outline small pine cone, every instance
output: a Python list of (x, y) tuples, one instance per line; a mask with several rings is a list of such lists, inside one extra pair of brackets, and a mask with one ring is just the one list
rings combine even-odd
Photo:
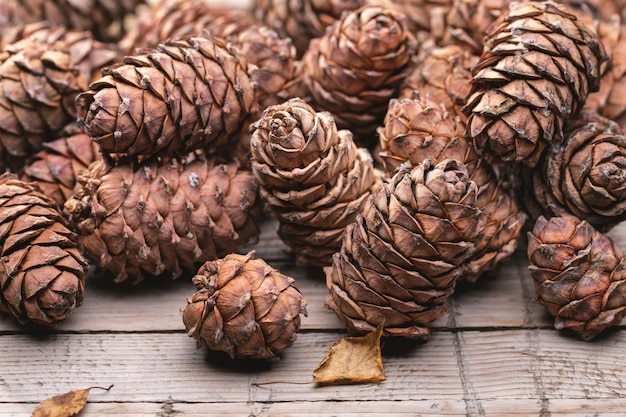
[(589, 92), (598, 91), (600, 78), (600, 65), (606, 58), (604, 49), (596, 34), (562, 6), (549, 0), (540, 2), (516, 3), (491, 26), (486, 35), (485, 49), (478, 64), (473, 69), (472, 89), (463, 110), (468, 115), (467, 134), (474, 142), (476, 147), (489, 157), (506, 161), (522, 162), (531, 167), (537, 163), (543, 151), (549, 144), (562, 142), (564, 124), (582, 108)]
[(312, 41), (309, 48), (302, 59), (303, 82), (317, 109), (331, 111), (339, 129), (350, 129), (355, 136), (355, 142), (360, 146), (369, 147), (376, 142), (376, 128), (382, 123), (389, 99), (396, 95), (396, 90), (410, 69), (409, 63), (417, 48), (416, 38), (407, 30), (405, 16), (392, 10), (376, 6), (366, 6), (357, 10), (348, 12), (327, 31), (325, 35)]
[(86, 171), (91, 163), (100, 158), (100, 154), (96, 143), (86, 133), (77, 132), (43, 144), (43, 149), (27, 160), (26, 164), (20, 172), (20, 179), (29, 182), (35, 182), (44, 194), (53, 199), (58, 208), (62, 208), (65, 202), (74, 195), (74, 187), (81, 172)]
[(540, 214), (549, 217), (570, 214), (587, 221), (595, 228), (604, 232), (626, 219), (626, 139), (622, 131), (616, 123), (591, 111), (583, 111), (579, 118), (571, 122), (565, 133), (566, 140), (562, 145), (549, 149), (536, 169), (525, 172), (534, 195), (529, 197), (535, 218)]
[(138, 5), (144, 4), (146, 0), (92, 0), (86, 1), (64, 0), (1, 0), (0, 5), (0, 33), (13, 26), (29, 23), (44, 21), (78, 31), (92, 32), (95, 37), (102, 41), (115, 41), (120, 37), (124, 29), (124, 19), (132, 13)]
[(470, 91), (472, 76), (471, 69), (478, 61), (479, 57), (467, 49), (456, 45), (440, 47), (429, 43), (428, 47), (423, 46), (417, 59), (410, 72), (404, 80), (400, 88), (399, 98), (411, 98), (415, 90), (419, 91), (421, 96), (428, 97), (434, 101), (443, 105), (447, 111), (460, 117), (464, 122), (467, 118), (461, 110)]
[(456, 283), (463, 272), (463, 264), (475, 254), (474, 242), (482, 230), (480, 210), (475, 206), (478, 189), (470, 179), (465, 165), (453, 159), (447, 159), (435, 165), (428, 160), (410, 169), (404, 166), (368, 200), (356, 221), (347, 227), (340, 253), (334, 255), (332, 267), (325, 268), (327, 284), (330, 293), (326, 301), (327, 307), (333, 310), (351, 332), (368, 333), (384, 322), (383, 335), (426, 340), (429, 336), (429, 328), (432, 322), (447, 312), (445, 301), (453, 292)]
[(117, 283), (129, 278), (135, 283), (141, 282), (145, 273), (153, 275), (168, 273), (177, 278), (184, 271), (195, 270), (199, 264), (237, 250), (238, 246), (246, 243), (259, 232), (250, 214), (257, 197), (256, 183), (250, 172), (240, 171), (237, 162), (223, 163), (199, 150), (183, 158), (167, 160), (152, 158), (141, 163), (127, 160), (111, 166), (104, 158), (91, 165), (89, 173), (79, 178), (79, 187), (75, 196), (65, 203), (65, 211), (78, 233), (82, 250), (96, 265), (112, 272)]
[(381, 157), (389, 174), (408, 161), (412, 165), (417, 165), (428, 159), (433, 163), (438, 163), (446, 159), (455, 159), (465, 164), (470, 178), (478, 187), (476, 207), (480, 209), (484, 228), (475, 241), (476, 252), (466, 263), (463, 279), (474, 283), (483, 273), (494, 269), (503, 261), (509, 258), (516, 249), (522, 227), (526, 220), (526, 214), (520, 211), (512, 190), (505, 181), (499, 179), (491, 166), (479, 157), (471, 143), (464, 136), (464, 124), (428, 97), (422, 97), (415, 91), (413, 98), (391, 99), (383, 127), (378, 130), (382, 150)]
[(224, 38), (238, 33), (255, 23), (250, 13), (240, 9), (211, 6), (206, 0), (170, 0), (160, 2), (146, 12), (138, 14), (136, 25), (124, 35), (120, 42), (120, 48), (124, 55), (133, 55), (136, 49), (145, 48), (155, 48), (160, 44), (172, 39), (181, 39), (202, 36), (205, 30), (210, 32), (213, 37)]
[(78, 113), (86, 131), (99, 145), (102, 153), (116, 159), (126, 156), (135, 156), (141, 159), (154, 155), (167, 156), (183, 155), (195, 149), (204, 148), (212, 152), (219, 147), (228, 145), (230, 135), (238, 131), (254, 104), (254, 88), (248, 75), (246, 62), (238, 52), (218, 38), (193, 37), (186, 39), (168, 41), (159, 45), (157, 49), (144, 51), (140, 55), (127, 56), (122, 63), (111, 66), (104, 72), (104, 76), (90, 85), (90, 90), (79, 95), (76, 100)]
[(380, 6), (400, 12), (407, 16), (407, 21), (408, 29), (411, 33), (426, 32), (428, 36), (434, 39), (440, 39), (443, 35), (445, 27), (445, 17), (452, 6), (452, 0), (365, 0), (366, 5), (375, 5)]
[(71, 31), (61, 27), (54, 27), (41, 23), (21, 27), (3, 39), (4, 47), (0, 55), (0, 170), (7, 166), (16, 171), (23, 166), (25, 159), (42, 148), (42, 143), (56, 137), (66, 125), (76, 119), (75, 97), (87, 88), (90, 80), (101, 68), (112, 63), (117, 54), (106, 45), (94, 40), (90, 33)]
[(626, 261), (621, 251), (610, 238), (595, 230), (588, 222), (568, 214), (548, 220), (542, 216), (536, 222), (533, 231), (528, 233), (528, 257), (530, 264), (529, 269), (534, 280), (537, 299), (554, 318), (554, 325), (557, 330), (568, 329), (584, 340), (590, 340), (609, 327), (620, 323), (626, 310)]
[(231, 358), (266, 359), (271, 360), (279, 359), (277, 354), (291, 346), (296, 339), (301, 322), (300, 314), (307, 315), (306, 302), (299, 290), (293, 285), (294, 279), (279, 272), (261, 259), (255, 259), (253, 250), (246, 255), (230, 254), (223, 259), (208, 261), (201, 266), (193, 280), (197, 290), (181, 310), (182, 316), (188, 335), (196, 340), (199, 346), (206, 345), (211, 350), (227, 352)]
[(300, 263), (322, 266), (331, 264), (333, 254), (340, 249), (342, 235), (346, 226), (353, 222), (367, 196), (380, 185), (381, 173), (373, 167), (373, 160), (367, 150), (356, 147), (348, 130), (338, 131), (331, 115), (326, 112), (318, 113), (302, 99), (294, 98), (282, 104), (268, 107), (261, 118), (251, 126), (251, 148), (253, 172), (260, 185), (260, 193), (270, 210), (279, 220), (279, 235), (295, 253)]
[(67, 226), (67, 222), (55, 208), (54, 202), (48, 198), (33, 184), (19, 180), (13, 173), (3, 173), (0, 177), (0, 310), (9, 313), (22, 323), (33, 323), (43, 325), (52, 325), (64, 320), (82, 303), (87, 265), (77, 248), (75, 235)]
[(330, 26), (342, 16), (343, 12), (357, 9), (363, 4), (363, 0), (252, 0), (251, 5), (251, 13), (255, 19), (278, 32), (281, 37), (287, 37), (291, 39), (298, 52), (298, 56), (302, 56), (308, 47), (311, 39), (322, 36), (326, 32), (326, 28)]

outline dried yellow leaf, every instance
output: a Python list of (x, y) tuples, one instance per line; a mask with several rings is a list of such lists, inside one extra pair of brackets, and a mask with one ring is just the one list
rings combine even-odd
[(378, 326), (376, 330), (364, 336), (342, 338), (339, 342), (332, 344), (326, 356), (320, 363), (313, 373), (314, 381), (319, 384), (329, 385), (373, 383), (382, 381), (386, 378), (382, 362), (381, 347), (382, 326)]
[[(100, 387), (90, 387), (90, 388), (75, 390), (43, 400), (33, 412), (31, 417), (70, 417), (75, 416), (83, 409), (86, 404), (89, 393), (91, 389)], [(114, 385), (112, 385), (107, 388), (100, 388), (108, 390)]]

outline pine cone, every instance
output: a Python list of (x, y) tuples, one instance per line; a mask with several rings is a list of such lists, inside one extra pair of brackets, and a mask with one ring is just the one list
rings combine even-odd
[(447, 312), (445, 301), (453, 292), (456, 283), (463, 272), (463, 264), (475, 254), (474, 242), (482, 230), (480, 210), (475, 206), (478, 192), (476, 184), (470, 180), (465, 165), (453, 159), (447, 159), (435, 165), (427, 160), (410, 169), (403, 167), (375, 194), (369, 198), (356, 222), (348, 226), (340, 252), (334, 255), (332, 267), (325, 268), (327, 284), (330, 293), (326, 301), (327, 307), (333, 310), (352, 332), (368, 333), (384, 322), (383, 335), (426, 340), (429, 336), (429, 328), (432, 322)]
[(587, 221), (598, 230), (606, 231), (626, 219), (626, 179), (624, 175), (626, 168), (626, 139), (618, 125), (612, 121), (590, 111), (584, 111), (577, 120), (572, 121), (565, 133), (566, 139), (563, 145), (549, 149), (537, 169), (526, 172), (533, 194), (530, 198), (531, 211), (536, 219), (538, 215), (553, 216), (571, 214)]
[(334, 253), (341, 247), (341, 237), (347, 225), (354, 221), (359, 210), (367, 196), (379, 186), (381, 174), (373, 167), (373, 160), (367, 150), (356, 147), (348, 130), (338, 131), (331, 115), (326, 112), (316, 113), (314, 109), (301, 99), (295, 98), (282, 104), (268, 107), (261, 118), (251, 126), (251, 148), (253, 172), (260, 185), (260, 194), (279, 221), (279, 235), (295, 253), (300, 263), (322, 266), (330, 264)]
[(160, 2), (146, 12), (138, 15), (136, 25), (124, 35), (120, 42), (120, 49), (127, 55), (133, 55), (136, 49), (145, 48), (156, 48), (160, 44), (173, 39), (180, 39), (203, 36), (204, 31), (209, 31), (213, 37), (222, 38), (237, 34), (256, 22), (249, 13), (241, 9), (211, 6), (206, 0), (171, 0)]
[(406, 15), (407, 19), (408, 30), (412, 33), (425, 32), (433, 39), (438, 39), (442, 37), (445, 27), (445, 17), (452, 5), (452, 0), (366, 0), (366, 4), (380, 6), (391, 9)]
[(104, 41), (114, 41), (120, 37), (124, 29), (123, 20), (133, 12), (136, 6), (146, 2), (142, 0), (90, 0), (86, 1), (64, 0), (3, 0), (0, 4), (0, 33), (10, 27), (26, 23), (32, 23), (42, 21), (80, 31), (91, 31), (97, 39)]
[(252, 108), (254, 101), (254, 90), (248, 74), (245, 60), (233, 49), (217, 38), (191, 38), (183, 40), (168, 41), (157, 48), (135, 56), (127, 56), (122, 63), (109, 67), (102, 78), (92, 83), (89, 90), (79, 95), (76, 101), (79, 116), (88, 134), (99, 144), (101, 152), (115, 159), (125, 156), (136, 156), (142, 159), (156, 154), (170, 156), (178, 154), (183, 155), (195, 149), (204, 148), (212, 151), (219, 147), (228, 145), (228, 137), (238, 130)]
[(475, 241), (476, 252), (467, 262), (463, 279), (474, 283), (483, 273), (494, 269), (503, 261), (509, 258), (516, 249), (521, 229), (526, 220), (526, 215), (519, 210), (513, 191), (504, 180), (499, 179), (491, 166), (479, 157), (470, 142), (463, 136), (465, 126), (459, 118), (452, 115), (428, 97), (423, 97), (415, 91), (413, 98), (391, 99), (384, 125), (378, 129), (382, 150), (381, 157), (384, 161), (387, 173), (391, 173), (407, 161), (413, 166), (428, 160), (435, 164), (447, 159), (455, 159), (466, 165), (469, 177), (476, 185), (478, 189), (476, 207), (481, 210), (481, 218), (484, 228)]
[(18, 180), (14, 174), (5, 173), (0, 176), (0, 310), (9, 313), (22, 323), (34, 323), (42, 325), (53, 325), (69, 317), (82, 302), (87, 266), (75, 244), (76, 238), (73, 232), (68, 228), (65, 220), (54, 207), (54, 202), (45, 196), (35, 185)]
[(327, 27), (331, 25), (342, 16), (343, 12), (357, 9), (363, 4), (363, 0), (252, 0), (251, 5), (251, 12), (255, 19), (278, 32), (281, 37), (291, 38), (298, 52), (298, 56), (302, 56), (308, 47), (310, 40), (324, 35)]
[(56, 137), (66, 125), (76, 119), (75, 97), (87, 88), (90, 78), (104, 66), (112, 63), (117, 54), (105, 45), (94, 40), (89, 33), (70, 31), (60, 27), (51, 27), (45, 24), (33, 24), (21, 28), (2, 41), (5, 45), (0, 55), (0, 171), (7, 166), (16, 171), (23, 166), (25, 159), (42, 148), (42, 143)]
[(87, 169), (90, 164), (101, 157), (97, 145), (89, 136), (84, 133), (76, 131), (74, 133), (43, 144), (43, 149), (28, 160), (20, 173), (20, 179), (29, 182), (35, 182), (45, 195), (53, 199), (58, 208), (62, 208), (65, 202), (74, 195), (74, 189), (79, 174)]
[(597, 231), (588, 222), (569, 215), (565, 215), (547, 220), (543, 216), (538, 219), (532, 232), (528, 233), (528, 257), (530, 264), (529, 268), (535, 282), (535, 288), (538, 300), (554, 318), (555, 329), (569, 329), (584, 340), (590, 340), (609, 327), (621, 323), (626, 307), (626, 261), (621, 251), (611, 239)]
[(354, 133), (356, 145), (368, 147), (376, 142), (376, 128), (382, 123), (389, 99), (393, 97), (402, 80), (409, 72), (409, 63), (417, 48), (415, 37), (407, 30), (404, 16), (391, 10), (375, 6), (366, 6), (354, 11), (348, 12), (327, 31), (325, 35), (312, 41), (309, 48), (302, 59), (303, 82), (317, 108), (331, 112), (340, 129), (348, 128)]
[(96, 265), (115, 273), (115, 282), (122, 282), (129, 278), (135, 283), (141, 282), (144, 274), (159, 275), (167, 272), (175, 279), (185, 270), (195, 270), (199, 264), (237, 250), (239, 246), (258, 234), (258, 230), (249, 213), (256, 200), (256, 184), (251, 173), (239, 170), (237, 162), (223, 163), (199, 151), (179, 159), (163, 160), (152, 158), (141, 163), (126, 160), (112, 167), (104, 158), (91, 166), (89, 174), (79, 178), (80, 187), (73, 198), (66, 202), (65, 209), (79, 235), (81, 249)]
[(411, 98), (417, 89), (422, 97), (426, 97), (444, 106), (447, 111), (466, 121), (467, 117), (461, 110), (470, 91), (472, 78), (471, 69), (478, 61), (479, 57), (467, 49), (456, 45), (440, 47), (429, 42), (428, 46), (422, 45), (418, 58), (400, 87), (399, 98)]
[(467, 134), (474, 142), (476, 147), (490, 157), (507, 161), (522, 162), (531, 167), (537, 163), (543, 151), (549, 144), (562, 142), (564, 124), (582, 108), (589, 93), (598, 90), (600, 78), (600, 65), (606, 58), (602, 45), (594, 33), (563, 7), (551, 1), (514, 3), (507, 13), (503, 14), (487, 32), (484, 51), (478, 64), (474, 67), (472, 89), (463, 110), (468, 114)]
[(195, 339), (199, 345), (207, 345), (209, 349), (226, 352), (233, 358), (270, 359), (278, 359), (277, 354), (293, 344), (301, 323), (300, 314), (307, 315), (306, 302), (299, 291), (293, 284), (294, 280), (274, 269), (261, 259), (255, 259), (253, 250), (246, 255), (230, 254), (222, 259), (206, 262), (192, 279), (198, 291), (188, 300), (187, 305), (181, 309), (182, 317), (189, 336)]

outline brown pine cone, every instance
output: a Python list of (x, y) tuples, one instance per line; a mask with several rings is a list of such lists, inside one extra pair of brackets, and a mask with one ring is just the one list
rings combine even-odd
[(411, 67), (411, 71), (403, 81), (399, 93), (400, 98), (411, 98), (415, 90), (419, 91), (422, 97), (426, 97), (444, 106), (447, 111), (460, 117), (464, 122), (467, 118), (461, 110), (470, 91), (472, 76), (471, 69), (478, 61), (479, 57), (467, 49), (457, 45), (452, 45), (440, 47), (429, 42), (422, 47), (414, 65)]
[(423, 97), (416, 92), (412, 98), (391, 99), (384, 125), (378, 129), (382, 151), (381, 156), (389, 175), (403, 163), (420, 164), (427, 159), (434, 163), (438, 163), (446, 159), (455, 159), (465, 164), (469, 177), (478, 187), (476, 207), (480, 209), (484, 228), (475, 241), (476, 252), (466, 263), (463, 279), (474, 283), (483, 273), (494, 269), (503, 261), (509, 258), (516, 249), (522, 227), (526, 220), (526, 214), (519, 209), (512, 189), (505, 180), (499, 179), (491, 166), (479, 157), (471, 143), (463, 136), (465, 127), (464, 123), (428, 97)]
[(256, 23), (251, 14), (242, 9), (212, 6), (205, 0), (177, 0), (159, 2), (147, 11), (138, 14), (136, 25), (124, 35), (120, 42), (120, 48), (124, 55), (134, 55), (136, 49), (145, 48), (155, 48), (161, 43), (174, 39), (180, 39), (203, 36), (204, 31), (209, 31), (213, 37), (224, 38), (238, 33)]
[(188, 335), (196, 340), (199, 346), (205, 345), (212, 350), (228, 352), (230, 357), (273, 360), (278, 358), (277, 354), (291, 346), (296, 339), (301, 322), (300, 314), (307, 315), (306, 302), (300, 292), (293, 284), (294, 280), (273, 268), (261, 259), (255, 259), (253, 250), (246, 255), (230, 254), (219, 260), (207, 261), (193, 278), (197, 291), (188, 301), (186, 306), (181, 309), (182, 316)]
[(21, 27), (3, 39), (4, 47), (0, 55), (0, 171), (7, 166), (16, 171), (23, 166), (25, 159), (42, 148), (42, 143), (56, 138), (65, 126), (76, 119), (77, 115), (74, 103), (76, 96), (87, 88), (90, 80), (103, 67), (112, 63), (117, 54), (106, 45), (94, 40), (90, 33), (70, 31), (62, 27), (51, 27), (43, 22)]
[(44, 194), (53, 199), (58, 208), (62, 208), (65, 202), (74, 195), (74, 189), (79, 174), (87, 169), (90, 164), (100, 157), (98, 146), (89, 136), (82, 132), (76, 131), (71, 134), (43, 144), (43, 149), (28, 159), (20, 174), (20, 179), (29, 182), (35, 182)]
[(291, 38), (300, 56), (307, 50), (310, 40), (324, 35), (327, 27), (331, 25), (342, 16), (343, 12), (354, 10), (363, 5), (364, 0), (252, 0), (251, 5), (251, 12), (255, 19), (278, 32), (281, 37)]
[(626, 310), (626, 262), (622, 252), (609, 237), (595, 230), (588, 222), (568, 214), (548, 220), (542, 216), (537, 221), (532, 232), (528, 232), (528, 257), (530, 264), (529, 269), (534, 280), (537, 299), (554, 318), (554, 325), (557, 330), (568, 329), (584, 340), (590, 340), (609, 327), (620, 324)]
[(238, 247), (258, 235), (258, 230), (250, 214), (257, 198), (257, 186), (251, 173), (239, 170), (237, 162), (224, 163), (197, 150), (183, 158), (166, 160), (152, 158), (140, 164), (129, 159), (112, 166), (104, 158), (92, 165), (87, 175), (79, 177), (79, 187), (75, 196), (65, 203), (65, 210), (79, 236), (80, 244), (86, 256), (98, 266), (115, 273), (115, 282), (121, 282), (130, 279), (134, 284), (144, 279), (144, 273), (155, 275), (169, 273), (175, 279), (185, 270), (196, 270), (199, 264), (236, 251)]
[(543, 151), (549, 144), (562, 142), (564, 124), (582, 108), (589, 93), (598, 90), (600, 78), (600, 66), (606, 58), (605, 51), (596, 34), (562, 6), (549, 0), (540, 2), (516, 3), (493, 24), (486, 34), (485, 49), (473, 71), (472, 89), (463, 110), (468, 116), (467, 135), (473, 140), (476, 147), (490, 158), (506, 161), (522, 162), (531, 167), (537, 163)]
[(327, 307), (334, 311), (351, 332), (368, 333), (384, 322), (383, 335), (426, 340), (432, 322), (447, 312), (445, 301), (453, 292), (456, 283), (463, 272), (463, 264), (475, 254), (474, 242), (482, 230), (480, 209), (476, 207), (478, 188), (470, 179), (465, 165), (453, 159), (447, 159), (435, 165), (428, 160), (410, 169), (403, 167), (378, 192), (368, 199), (356, 221), (347, 227), (341, 251), (334, 255), (332, 267), (325, 268), (327, 284), (330, 293), (326, 300)]
[(600, 231), (606, 231), (626, 219), (626, 141), (623, 132), (616, 123), (599, 115), (592, 111), (584, 111), (578, 118), (570, 123), (565, 133), (566, 140), (562, 145), (549, 149), (536, 169), (524, 172), (533, 194), (526, 200), (535, 219), (541, 214), (548, 217), (570, 214), (585, 220)]
[(28, 23), (43, 21), (75, 30), (92, 32), (97, 39), (104, 41), (113, 41), (119, 39), (124, 30), (124, 19), (132, 13), (138, 5), (145, 3), (145, 0), (84, 0), (80, 1), (72, 0), (1, 0), (0, 5), (0, 33), (13, 26)]
[(353, 132), (357, 145), (367, 147), (372, 146), (376, 141), (376, 128), (382, 123), (389, 99), (396, 95), (396, 91), (410, 68), (409, 63), (417, 48), (417, 43), (412, 33), (407, 29), (405, 16), (392, 10), (376, 6), (366, 6), (357, 10), (345, 13), (321, 38), (314, 39), (302, 59), (303, 83), (311, 97), (314, 107), (331, 112), (339, 129), (349, 129)]
[(67, 222), (56, 209), (54, 202), (47, 197), (33, 184), (19, 180), (13, 173), (3, 173), (0, 177), (0, 310), (9, 313), (22, 323), (33, 323), (43, 325), (52, 325), (64, 320), (82, 303), (86, 270), (88, 266), (82, 257), (76, 245), (76, 236), (67, 226)]
[(294, 252), (300, 263), (322, 266), (330, 264), (334, 253), (341, 247), (341, 237), (347, 225), (354, 221), (359, 210), (368, 195), (380, 185), (381, 173), (373, 167), (373, 159), (367, 150), (356, 147), (348, 130), (338, 131), (333, 119), (328, 112), (317, 112), (303, 100), (295, 98), (282, 104), (268, 107), (263, 113), (263, 117), (251, 126), (251, 151), (253, 172), (260, 185), (260, 193), (270, 210), (279, 220), (279, 235)]
[(135, 156), (141, 159), (154, 155), (168, 156), (183, 155), (195, 149), (204, 148), (212, 152), (220, 147), (229, 145), (229, 136), (239, 130), (254, 104), (254, 88), (247, 72), (247, 64), (238, 52), (218, 38), (193, 37), (188, 39), (167, 41), (153, 50), (145, 50), (142, 54), (126, 57), (122, 63), (111, 66), (104, 72), (104, 76), (90, 85), (90, 90), (78, 95), (76, 102), (79, 116), (87, 133), (99, 144), (102, 153), (116, 159), (126, 156)]
[(440, 39), (443, 35), (445, 27), (445, 17), (451, 8), (453, 0), (365, 0), (366, 5), (376, 5), (391, 9), (404, 14), (407, 18), (409, 31), (414, 34), (421, 32), (427, 33), (429, 37), (436, 39)]

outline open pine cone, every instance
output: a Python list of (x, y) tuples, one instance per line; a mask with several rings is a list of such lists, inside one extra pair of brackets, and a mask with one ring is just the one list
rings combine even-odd
[(446, 159), (435, 165), (428, 160), (411, 168), (403, 167), (375, 194), (368, 199), (356, 221), (347, 227), (340, 253), (334, 254), (332, 266), (325, 268), (327, 286), (330, 292), (326, 300), (327, 307), (334, 311), (352, 333), (369, 333), (384, 322), (383, 335), (426, 340), (429, 336), (432, 322), (447, 312), (445, 301), (453, 292), (457, 281), (463, 272), (463, 266), (475, 253), (475, 240), (483, 230), (480, 209), (475, 206), (478, 190), (476, 184), (470, 180), (466, 166), (458, 160)]
[(317, 112), (303, 100), (295, 98), (278, 105), (269, 107), (263, 112), (263, 117), (252, 125), (251, 151), (253, 172), (260, 185), (260, 194), (279, 221), (279, 235), (294, 252), (300, 263), (322, 266), (331, 264), (332, 255), (341, 247), (341, 238), (346, 226), (353, 221), (367, 196), (379, 186), (381, 173), (373, 167), (373, 160), (368, 151), (355, 145), (350, 132), (346, 130), (338, 131), (333, 119), (328, 112)]
[(113, 165), (102, 159), (91, 165), (89, 172), (79, 178), (79, 186), (74, 197), (65, 203), (65, 210), (79, 236), (80, 245), (86, 256), (98, 266), (112, 272), (117, 283), (129, 279), (134, 283), (141, 281), (145, 274), (156, 275), (167, 273), (176, 279), (184, 271), (195, 270), (201, 263), (235, 251), (259, 233), (250, 213), (257, 198), (257, 186), (250, 171), (240, 171), (237, 162), (225, 163), (198, 150), (183, 158), (165, 160), (152, 158), (141, 163), (129, 160)]
[(590, 340), (608, 328), (620, 323), (626, 311), (626, 261), (622, 252), (609, 237), (595, 230), (588, 222), (567, 214), (547, 220), (542, 215), (537, 221), (532, 232), (529, 232), (527, 253), (530, 264), (529, 268), (535, 282), (535, 288), (538, 300), (554, 318), (555, 329), (569, 329), (584, 340)]
[(296, 334), (300, 327), (300, 314), (307, 315), (306, 302), (299, 291), (293, 284), (294, 280), (274, 269), (261, 259), (255, 259), (253, 250), (246, 255), (230, 254), (219, 260), (207, 261), (193, 278), (197, 290), (181, 310), (183, 320), (189, 336), (194, 338), (199, 346), (206, 345), (209, 349), (226, 352), (233, 358), (267, 359), (271, 360), (278, 359), (277, 354), (291, 346), (296, 339)]
[(3, 173), (0, 177), (0, 310), (9, 313), (22, 323), (33, 323), (43, 325), (53, 325), (68, 318), (82, 302), (87, 264), (81, 255), (76, 243), (76, 236), (68, 227), (67, 222), (56, 209), (54, 202), (46, 196), (33, 184), (19, 180), (13, 173)]
[(598, 36), (561, 5), (549, 1), (514, 3), (509, 10), (497, 19), (487, 32), (485, 40), (485, 49), (473, 71), (472, 89), (463, 110), (468, 114), (467, 133), (479, 150), (495, 160), (522, 162), (531, 167), (536, 165), (545, 148), (550, 144), (562, 142), (565, 123), (582, 108), (589, 93), (598, 90), (600, 81), (600, 66), (607, 57)]

